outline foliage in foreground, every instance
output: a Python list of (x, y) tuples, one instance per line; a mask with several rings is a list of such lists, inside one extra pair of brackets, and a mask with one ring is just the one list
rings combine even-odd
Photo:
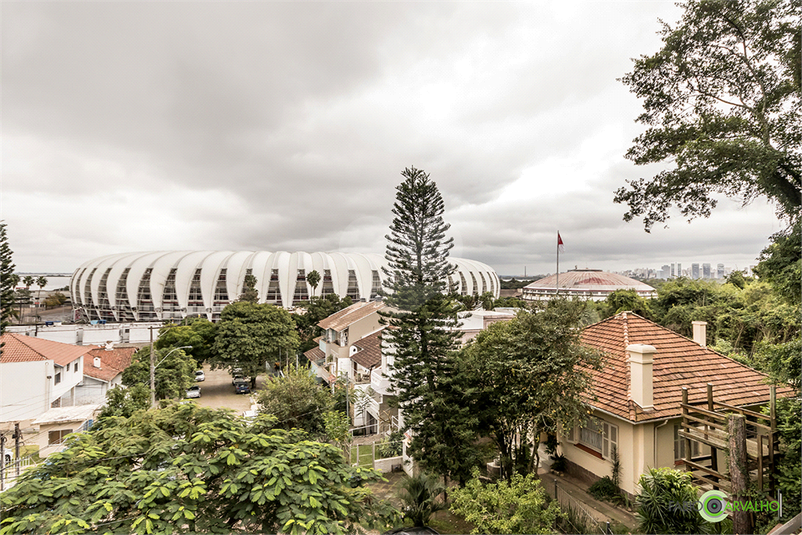
[(692, 484), (692, 474), (669, 468), (651, 468), (648, 473), (641, 475), (639, 485), (642, 490), (636, 498), (640, 532), (650, 534), (670, 533), (675, 534), (689, 534), (706, 533), (710, 523), (703, 519), (695, 507), (691, 508), (676, 507), (676, 504), (697, 503), (697, 490)]
[(562, 516), (558, 503), (549, 500), (545, 490), (534, 474), (521, 475), (516, 473), (509, 482), (503, 480), (493, 484), (483, 484), (479, 477), (479, 471), (475, 468), (471, 479), (464, 488), (453, 491), (452, 512), (463, 516), (469, 522), (476, 526), (472, 533), (508, 534), (512, 533), (549, 534), (554, 533), (556, 521)]
[(262, 532), (309, 533), (352, 533), (380, 523), (396, 521), (397, 515), (389, 506), (375, 499), (360, 483), (382, 479), (376, 471), (349, 467), (337, 447), (308, 440), (304, 432), (273, 429), (273, 418), (262, 414), (250, 423), (233, 417), (229, 411), (201, 408), (190, 402), (156, 410), (140, 411), (129, 418), (108, 418), (98, 429), (69, 437), (67, 450), (50, 456), (47, 462), (25, 473), (20, 483), (0, 496), (4, 519), (0, 527), (0, 534), (33, 533), (243, 533)]
[(445, 502), (437, 498), (445, 493), (445, 488), (436, 476), (430, 475), (422, 472), (418, 475), (405, 479), (402, 483), (398, 495), (403, 504), (402, 511), (405, 519), (410, 521), (413, 526), (427, 526), (431, 516), (437, 512), (448, 508)]

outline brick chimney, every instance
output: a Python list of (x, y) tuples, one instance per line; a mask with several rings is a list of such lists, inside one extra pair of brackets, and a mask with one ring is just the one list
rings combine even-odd
[(656, 348), (650, 345), (638, 344), (630, 344), (626, 349), (629, 356), (631, 391), (631, 399), (643, 409), (651, 409), (654, 407), (653, 400), (653, 357), (656, 352)]
[(706, 347), (706, 327), (707, 323), (704, 321), (692, 321), (693, 335), (693, 341), (700, 345), (702, 347)]

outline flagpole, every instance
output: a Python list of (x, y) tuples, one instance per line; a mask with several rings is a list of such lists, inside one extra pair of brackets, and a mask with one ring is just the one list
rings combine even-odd
[(557, 249), (557, 260), (556, 281), (556, 290), (555, 294), (559, 294), (559, 255), (560, 251), (559, 242), (560, 241), (559, 236), (559, 232), (558, 230)]

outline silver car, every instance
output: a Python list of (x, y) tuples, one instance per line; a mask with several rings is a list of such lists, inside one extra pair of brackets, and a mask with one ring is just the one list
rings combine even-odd
[(186, 390), (186, 397), (191, 399), (192, 398), (200, 398), (201, 396), (201, 388), (198, 386), (193, 386)]
[(205, 381), (205, 375), (203, 370), (196, 370), (195, 373), (195, 379), (198, 383), (199, 382)]

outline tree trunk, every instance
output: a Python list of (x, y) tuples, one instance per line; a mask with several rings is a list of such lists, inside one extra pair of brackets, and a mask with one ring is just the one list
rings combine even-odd
[[(749, 481), (747, 465), (746, 439), (744, 417), (738, 414), (729, 414), (729, 447), (730, 451), (729, 468), (732, 487), (732, 499), (738, 501), (744, 501), (748, 498), (747, 494)], [(751, 512), (742, 511), (740, 507), (734, 507), (732, 514), (734, 534), (749, 534), (754, 532), (752, 522)]]

